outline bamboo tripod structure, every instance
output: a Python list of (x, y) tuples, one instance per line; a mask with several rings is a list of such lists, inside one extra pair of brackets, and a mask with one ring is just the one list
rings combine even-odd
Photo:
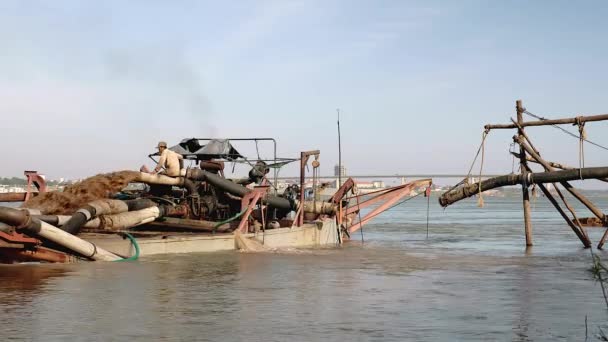
[[(592, 226), (608, 227), (607, 215), (579, 191), (570, 184), (571, 180), (596, 179), (603, 181), (608, 181), (608, 167), (583, 167), (575, 168), (554, 162), (544, 160), (525, 131), (525, 127), (570, 124), (579, 126), (580, 151), (584, 140), (584, 126), (586, 122), (603, 121), (608, 119), (608, 114), (589, 116), (582, 116), (553, 120), (543, 119), (536, 121), (523, 121), (523, 113), (529, 113), (522, 105), (522, 100), (516, 100), (516, 120), (511, 119), (512, 124), (485, 125), (485, 134), (494, 129), (517, 129), (517, 134), (513, 136), (513, 142), (519, 146), (519, 153), (511, 152), (519, 159), (520, 173), (491, 178), (470, 184), (462, 183), (442, 194), (439, 200), (440, 204), (445, 207), (456, 202), (487, 190), (504, 186), (521, 184), (524, 219), (526, 246), (533, 246), (533, 238), (530, 209), (529, 186), (536, 184), (581, 241), (586, 249), (592, 246), (585, 227)], [(555, 183), (558, 183), (593, 213), (595, 217), (589, 218), (579, 218)], [(552, 184), (566, 209), (563, 208), (544, 184)], [(530, 167), (529, 162), (541, 165), (545, 172), (533, 172)], [(596, 248), (601, 249), (608, 236), (608, 229), (606, 229)], [(571, 217), (567, 214), (566, 210), (570, 213)]]

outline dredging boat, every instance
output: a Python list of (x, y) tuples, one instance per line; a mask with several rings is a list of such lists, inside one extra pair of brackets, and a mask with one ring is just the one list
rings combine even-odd
[[(159, 254), (209, 252), (232, 250), (264, 251), (279, 248), (304, 248), (337, 245), (347, 242), (351, 235), (376, 216), (395, 205), (416, 190), (430, 190), (431, 179), (424, 179), (362, 195), (357, 193), (354, 180), (348, 178), (328, 200), (321, 201), (315, 192), (318, 182), (319, 150), (301, 152), (299, 158), (276, 158), (276, 140), (269, 138), (222, 139), (189, 138), (168, 149), (181, 155), (189, 167), (181, 168), (180, 175), (175, 177), (139, 171), (123, 171), (95, 176), (67, 187), (61, 192), (47, 192), (44, 178), (32, 171), (25, 172), (28, 183), (25, 193), (0, 194), (0, 202), (23, 202), (20, 208), (0, 206), (0, 264), (33, 261), (49, 262), (108, 261), (134, 260), (138, 257)], [(291, 162), (299, 163), (300, 182), (278, 189), (278, 170)], [(232, 175), (236, 164), (251, 168), (245, 178), (227, 178), (226, 164), (232, 164)], [(234, 147), (233, 142), (255, 144), (257, 157), (246, 157)], [(259, 158), (258, 142), (273, 143), (274, 157), (267, 159)], [(311, 160), (313, 192), (305, 195), (306, 170)]]

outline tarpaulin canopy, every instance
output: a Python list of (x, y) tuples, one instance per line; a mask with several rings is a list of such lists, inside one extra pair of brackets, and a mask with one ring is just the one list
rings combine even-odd
[(212, 159), (220, 159), (234, 160), (243, 157), (233, 146), (228, 139), (213, 139), (208, 141), (205, 145), (201, 145), (198, 139), (194, 138), (188, 138), (183, 140), (177, 145), (170, 147), (169, 149), (184, 156), (184, 158), (189, 159), (205, 160)]

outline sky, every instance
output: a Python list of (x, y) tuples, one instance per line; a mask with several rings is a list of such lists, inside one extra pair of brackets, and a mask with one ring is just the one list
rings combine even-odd
[[(321, 149), (321, 174), (332, 174), (337, 160), (336, 108), (341, 110), (343, 161), (350, 174), (443, 173), (466, 173), (480, 143), (484, 123), (507, 123), (515, 114), (515, 101), (519, 98), (530, 112), (549, 118), (608, 113), (608, 43), (608, 3), (604, 1), (281, 1), (48, 1), (0, 1), (0, 141), (3, 152), (0, 176), (21, 176), (26, 169), (40, 170), (50, 178), (81, 178), (101, 172), (140, 168), (160, 139), (174, 144), (187, 137), (276, 137), (280, 156), (297, 157), (302, 150)], [(578, 166), (578, 141), (550, 127), (528, 129), (544, 158)], [(514, 131), (492, 131), (486, 140), (484, 172), (507, 173), (513, 169), (509, 148)], [(607, 122), (587, 124), (588, 139), (608, 147)], [(585, 166), (604, 166), (608, 152), (590, 145), (585, 147)], [(281, 173), (296, 176), (294, 166)]]

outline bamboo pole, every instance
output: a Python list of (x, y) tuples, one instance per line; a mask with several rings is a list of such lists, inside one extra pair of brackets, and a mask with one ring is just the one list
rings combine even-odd
[(608, 238), (608, 229), (606, 229), (604, 233), (597, 246), (598, 249), (602, 249), (606, 239)]
[[(556, 169), (569, 170), (571, 170), (578, 169), (567, 165), (549, 161), (546, 161), (550, 166)], [(530, 157), (526, 157), (527, 161), (530, 162), (540, 164), (539, 162), (534, 159)], [(608, 182), (608, 178), (601, 178), (597, 180), (604, 182)], [(515, 153), (513, 154), (519, 157), (519, 155)]]
[[(604, 222), (605, 222), (605, 214), (583, 195), (568, 182), (568, 180), (573, 180), (577, 178), (572, 179), (564, 179), (558, 180), (560, 184), (589, 209), (593, 214)], [(582, 177), (580, 177), (585, 169), (577, 169), (558, 171), (553, 171), (556, 170), (547, 163), (530, 147), (518, 136), (514, 136), (514, 140), (519, 143), (530, 156), (538, 161), (547, 171), (552, 172), (568, 172), (576, 174), (580, 172), (579, 179), (585, 179)], [(598, 169), (596, 168), (586, 168), (589, 169)], [(606, 178), (605, 176), (600, 178)]]
[[(569, 226), (581, 241), (586, 248), (591, 247), (591, 243), (589, 240), (572, 221), (561, 207), (557, 201), (546, 187), (542, 184), (537, 184), (545, 196), (560, 214)], [(529, 166), (526, 166), (528, 172), (532, 172)]]
[(578, 227), (581, 232), (586, 238), (588, 240), (589, 238), (585, 228), (583, 226), (578, 218), (575, 211), (573, 207), (571, 207), (567, 201), (559, 188), (554, 184), (555, 189), (558, 195), (566, 207), (570, 212), (572, 214), (573, 220)]
[[(600, 114), (602, 115), (581, 116), (569, 118), (548, 120), (544, 120), (523, 122), (521, 125), (522, 127), (541, 126), (551, 125), (570, 124), (575, 124), (588, 122), (601, 121), (608, 120), (608, 114)], [(517, 124), (489, 124), (484, 126), (486, 130), (487, 129), (513, 129), (517, 128)], [(522, 107), (522, 114), (524, 110)]]
[[(608, 167), (590, 167), (573, 170), (564, 170), (548, 172), (527, 173), (526, 185), (536, 184), (553, 183), (557, 182), (584, 179), (608, 178)], [(468, 184), (454, 188), (442, 194), (439, 199), (440, 204), (445, 207), (461, 200), (476, 195), (479, 191), (479, 186), (480, 182)], [(508, 174), (501, 176), (487, 179), (481, 182), (482, 189), (485, 191), (500, 187), (521, 184), (523, 180), (523, 174)]]
[[(532, 157), (526, 157), (526, 159), (531, 158), (536, 162), (542, 165), (545, 171), (554, 171), (550, 164), (542, 159), (539, 151), (534, 145), (528, 135), (523, 131), (523, 127), (517, 122), (510, 120), (518, 126), (518, 129), (521, 129), (522, 134), (514, 137), (514, 141), (517, 137), (517, 141)], [(586, 231), (583, 227), (578, 218), (574, 210), (570, 205), (557, 186), (553, 183), (554, 188), (562, 201), (566, 207), (570, 212), (574, 218), (573, 223), (577, 223), (576, 224), (579, 230), (584, 236), (586, 240), (590, 244), (588, 235)], [(563, 182), (561, 183), (567, 190), (568, 188), (570, 192), (575, 191), (578, 196), (584, 196), (579, 193), (573, 188), (566, 187)], [(522, 138), (523, 137), (528, 145), (526, 145)]]
[[(528, 185), (525, 181), (527, 179), (528, 167), (526, 160), (525, 150), (520, 143), (520, 161), (521, 171), (523, 178), (524, 182), (522, 182), (522, 194), (524, 214), (525, 235), (526, 241), (526, 246), (533, 246), (532, 237), (532, 229), (530, 213), (531, 209), (530, 208)], [(525, 135), (523, 127), (523, 113), (524, 109), (523, 109), (521, 100), (517, 100), (516, 102), (517, 122), (519, 138)]]

